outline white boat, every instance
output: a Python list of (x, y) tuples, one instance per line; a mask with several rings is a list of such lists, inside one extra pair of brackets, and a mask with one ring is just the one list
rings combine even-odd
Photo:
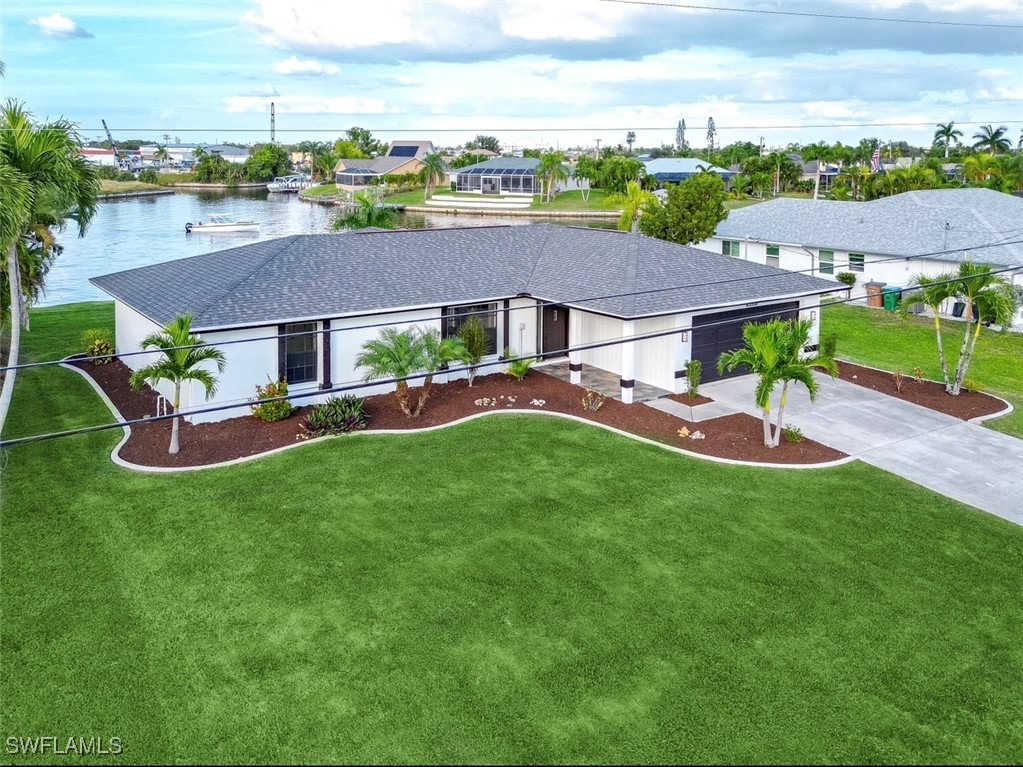
[(212, 215), (208, 221), (195, 223), (190, 222), (185, 225), (185, 233), (204, 233), (243, 232), (258, 231), (260, 223), (251, 221), (240, 221), (221, 215)]
[(295, 174), (282, 177), (277, 177), (271, 182), (266, 185), (270, 192), (296, 192), (311, 187), (313, 183), (310, 177), (299, 174)]

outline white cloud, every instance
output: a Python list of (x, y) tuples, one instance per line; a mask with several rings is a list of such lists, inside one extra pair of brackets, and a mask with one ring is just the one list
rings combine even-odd
[(610, 39), (618, 35), (622, 23), (628, 15), (635, 16), (638, 8), (606, 3), (594, 3), (590, 0), (520, 0), (513, 3), (501, 4), (500, 31), (509, 36), (527, 40), (589, 41)]
[(288, 76), (295, 75), (334, 76), (341, 74), (341, 68), (335, 64), (326, 64), (313, 60), (300, 60), (294, 55), (289, 58), (276, 64), (273, 70), (279, 74)]
[(28, 24), (37, 26), (44, 36), (62, 39), (81, 38), (90, 38), (94, 36), (71, 19), (56, 12), (48, 16), (42, 16), (29, 20)]

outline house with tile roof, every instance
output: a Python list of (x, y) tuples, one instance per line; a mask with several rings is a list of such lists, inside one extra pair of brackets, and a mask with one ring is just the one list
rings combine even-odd
[(851, 272), (858, 278), (852, 295), (864, 297), (866, 282), (904, 287), (919, 273), (931, 276), (955, 270), (960, 260), (969, 259), (994, 266), (1017, 285), (1023, 285), (1023, 198), (983, 188), (918, 190), (866, 202), (849, 202), (780, 198), (732, 211), (718, 226), (713, 237), (699, 244), (700, 248), (747, 261), (832, 279), (840, 272)]
[(390, 146), (386, 155), (381, 157), (365, 159), (341, 158), (334, 168), (336, 185), (344, 191), (357, 191), (379, 183), (383, 176), (394, 175), (417, 174), (424, 167), (423, 159), (436, 151), (431, 141), (394, 141)]
[[(194, 416), (198, 420), (215, 420), (246, 414), (257, 383), (286, 378), (291, 392), (313, 394), (308, 403), (327, 398), (318, 392), (365, 377), (354, 361), (364, 343), (378, 335), (381, 326), (435, 328), (445, 336), (455, 335), (469, 315), (480, 316), (492, 339), (484, 373), (503, 370), (502, 351), (548, 359), (568, 356), (573, 382), (579, 383), (584, 364), (618, 376), (622, 401), (630, 404), (637, 381), (668, 393), (682, 390), (689, 359), (702, 361), (704, 381), (716, 378), (717, 355), (741, 345), (742, 323), (753, 318), (804, 316), (816, 323), (820, 295), (834, 290), (834, 283), (632, 233), (546, 224), (534, 225), (296, 235), (92, 278), (91, 282), (115, 299), (116, 347), (122, 353), (140, 350), (141, 340), (183, 313), (194, 314), (193, 329), (228, 357), (216, 398), (207, 403), (199, 387), (183, 392), (183, 411), (209, 405), (238, 403), (238, 408)], [(357, 392), (366, 396), (394, 388), (369, 382)], [(124, 360), (135, 370), (154, 359), (141, 354)]]

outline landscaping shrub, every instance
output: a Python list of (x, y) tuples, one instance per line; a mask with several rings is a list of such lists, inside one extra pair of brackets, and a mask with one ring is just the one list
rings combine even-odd
[(256, 398), (257, 404), (252, 405), (251, 408), (255, 417), (266, 422), (274, 422), (283, 420), (289, 417), (296, 409), (289, 400), (263, 401), (275, 397), (286, 396), (288, 392), (288, 386), (285, 380), (274, 381), (270, 380), (266, 386), (256, 386)]
[(690, 399), (694, 399), (700, 395), (698, 391), (701, 379), (702, 371), (702, 363), (698, 360), (691, 360), (688, 364), (686, 369), (687, 385), (687, 394)]
[(607, 397), (592, 389), (587, 389), (587, 390), (582, 399), (582, 404), (584, 409), (590, 412), (595, 412), (600, 409)]
[(462, 343), (459, 360), (467, 366), (467, 372), (468, 387), (472, 387), (479, 366), (488, 349), (489, 340), (487, 330), (478, 316), (472, 316), (463, 323), (458, 332), (458, 336)]
[[(508, 362), (507, 374), (520, 381), (526, 376), (530, 368), (536, 361), (535, 359), (521, 359)], [(516, 353), (509, 349), (505, 349), (505, 358), (516, 357)]]
[(99, 365), (106, 364), (112, 361), (115, 350), (108, 332), (100, 329), (90, 329), (83, 332), (82, 341), (87, 355), (91, 357), (94, 365)]
[(159, 183), (159, 178), (157, 172), (151, 168), (147, 168), (139, 172), (138, 181), (145, 183), (154, 184), (154, 185)]
[(797, 427), (784, 427), (782, 432), (787, 442), (794, 444), (804, 441), (805, 437), (801, 430)]
[(856, 284), (857, 278), (855, 274), (850, 272), (840, 272), (835, 275), (838, 281), (850, 287)]
[(823, 334), (821, 339), (819, 352), (821, 357), (834, 360), (837, 350), (837, 344), (838, 338), (837, 333), (832, 331)]
[(305, 438), (342, 433), (365, 429), (370, 418), (365, 410), (365, 399), (352, 395), (344, 395), (340, 397), (331, 397), (324, 403), (314, 406), (302, 425)]

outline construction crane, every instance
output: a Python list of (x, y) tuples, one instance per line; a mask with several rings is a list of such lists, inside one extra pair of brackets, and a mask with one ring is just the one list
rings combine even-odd
[(111, 146), (118, 167), (128, 164), (126, 160), (122, 161), (121, 153), (119, 151), (112, 137), (112, 135), (104, 119), (101, 119), (101, 121)]

